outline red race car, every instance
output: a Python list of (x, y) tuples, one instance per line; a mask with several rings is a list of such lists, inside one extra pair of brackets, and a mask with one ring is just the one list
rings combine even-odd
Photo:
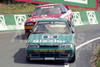
[(66, 8), (64, 5), (60, 4), (45, 4), (47, 5), (43, 5), (36, 7), (32, 14), (31, 16), (30, 14), (30, 18), (25, 22), (25, 33), (28, 37), (34, 25), (38, 19), (43, 18), (65, 18), (69, 21), (71, 21), (73, 16), (73, 14), (71, 10), (66, 6)]

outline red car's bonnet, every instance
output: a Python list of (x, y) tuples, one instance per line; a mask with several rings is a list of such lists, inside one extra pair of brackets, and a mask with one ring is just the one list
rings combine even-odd
[(30, 17), (26, 22), (36, 22), (38, 19), (43, 18), (61, 18), (59, 17), (63, 14), (48, 14), (50, 15), (46, 15), (34, 16)]

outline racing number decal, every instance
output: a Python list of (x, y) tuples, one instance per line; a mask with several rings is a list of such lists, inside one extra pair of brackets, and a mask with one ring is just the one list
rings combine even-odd
[(93, 11), (88, 11), (86, 12), (87, 14), (88, 20), (90, 24), (98, 24), (98, 22), (96, 18), (95, 12)]
[(81, 20), (80, 13), (78, 12), (73, 12), (73, 21), (75, 26), (82, 25), (83, 25), (82, 21)]
[(0, 30), (7, 30), (7, 27), (6, 27), (4, 15), (0, 15)]
[(24, 29), (24, 24), (26, 20), (26, 15), (14, 15), (15, 20), (17, 28), (18, 29)]

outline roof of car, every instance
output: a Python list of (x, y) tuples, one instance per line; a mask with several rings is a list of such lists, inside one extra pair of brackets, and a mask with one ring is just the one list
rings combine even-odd
[(45, 19), (40, 19), (37, 21), (60, 21), (67, 22), (67, 19), (61, 18), (43, 18)]
[(62, 4), (47, 4), (38, 6), (39, 7), (50, 6), (54, 6), (58, 5), (58, 6)]

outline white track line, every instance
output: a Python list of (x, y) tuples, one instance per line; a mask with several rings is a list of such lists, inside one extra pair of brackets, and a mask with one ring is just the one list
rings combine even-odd
[(76, 50), (77, 50), (82, 47), (88, 44), (89, 43), (90, 43), (96, 40), (100, 39), (100, 37), (99, 37), (92, 39), (84, 43), (77, 47), (76, 46)]
[[(100, 39), (100, 37), (99, 37), (92, 39), (84, 43), (77, 47), (76, 46), (76, 50), (77, 50), (82, 47), (88, 44), (89, 43), (90, 43), (96, 40)], [(64, 64), (64, 67), (69, 67), (69, 64)]]
[(69, 67), (69, 64), (65, 64), (64, 67)]

